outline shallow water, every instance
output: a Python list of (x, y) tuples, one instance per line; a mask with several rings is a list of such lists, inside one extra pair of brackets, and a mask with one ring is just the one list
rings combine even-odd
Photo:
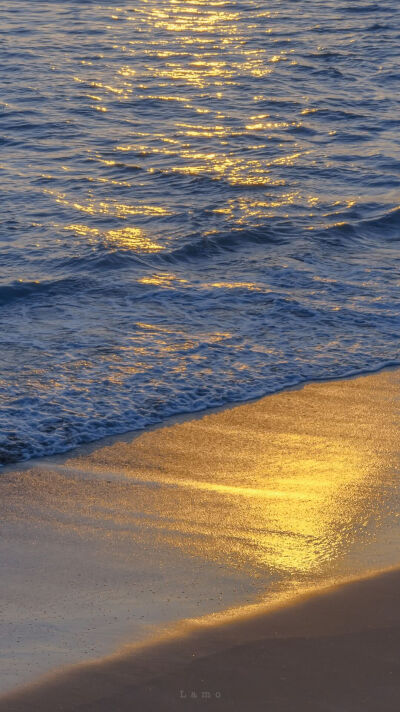
[(400, 233), (397, 45), (400, 12), (393, 0), (344, 2), (310, 0), (303, 2), (141, 0), (108, 5), (95, 2), (0, 0), (1, 171), (2, 201), (0, 288), (1, 317), (0, 412), (1, 462), (58, 452), (105, 435), (143, 427), (173, 414), (248, 399), (308, 379), (338, 376), (400, 361), (398, 247)]

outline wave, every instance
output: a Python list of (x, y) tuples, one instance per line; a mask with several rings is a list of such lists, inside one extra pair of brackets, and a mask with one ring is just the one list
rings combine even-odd
[(373, 219), (360, 221), (358, 228), (362, 234), (370, 235), (392, 241), (400, 239), (400, 207), (389, 210), (379, 217)]
[(353, 250), (359, 248), (364, 250), (381, 248), (400, 239), (400, 208), (392, 208), (372, 218), (338, 222), (311, 231), (305, 227), (303, 220), (276, 219), (255, 229), (241, 229), (199, 237), (195, 235), (180, 247), (166, 248), (154, 253), (138, 254), (133, 248), (116, 249), (103, 243), (80, 254), (67, 258), (52, 258), (50, 262), (53, 274), (65, 272), (69, 276), (40, 281), (16, 281), (0, 285), (0, 305), (4, 306), (16, 300), (28, 300), (44, 296), (48, 298), (82, 292), (111, 290), (123, 293), (125, 284), (98, 283), (103, 273), (128, 271), (131, 275), (133, 270), (140, 274), (164, 265), (176, 265), (193, 264), (214, 259), (221, 255), (242, 251), (252, 245), (262, 246), (271, 250), (303, 243), (316, 248), (329, 247), (332, 251), (326, 253), (327, 258), (334, 257), (337, 249)]
[(176, 402), (173, 406), (166, 407), (162, 414), (150, 411), (146, 417), (112, 419), (106, 424), (100, 420), (86, 422), (84, 428), (78, 421), (75, 426), (71, 420), (65, 429), (65, 422), (63, 417), (51, 419), (46, 428), (42, 426), (40, 436), (33, 439), (19, 436), (13, 432), (4, 431), (0, 438), (0, 467), (21, 463), (27, 460), (65, 453), (82, 445), (95, 442), (107, 437), (142, 431), (149, 427), (161, 424), (171, 418), (184, 415), (193, 415), (225, 406), (229, 407), (278, 393), (293, 387), (303, 386), (309, 383), (339, 380), (375, 373), (387, 369), (400, 367), (400, 357), (395, 360), (385, 360), (351, 367), (337, 368), (335, 372), (329, 372), (322, 375), (315, 373), (305, 377), (293, 375), (284, 382), (271, 387), (259, 386), (242, 392), (234, 391), (223, 396), (193, 400), (190, 404)]
[(0, 285), (0, 305), (4, 306), (11, 303), (16, 300), (25, 299), (30, 299), (36, 296), (45, 296), (49, 297), (58, 293), (70, 293), (80, 287), (78, 279), (72, 277), (64, 279), (47, 281), (42, 282), (36, 281), (27, 282), (15, 281), (9, 284), (4, 285)]

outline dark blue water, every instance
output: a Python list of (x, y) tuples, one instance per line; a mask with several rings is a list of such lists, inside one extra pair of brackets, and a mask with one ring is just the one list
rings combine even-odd
[(0, 371), (1, 430), (0, 461), (5, 462), (63, 450), (104, 435), (142, 427), (179, 412), (189, 412), (265, 394), (304, 380), (340, 376), (400, 361), (400, 246), (399, 57), (400, 11), (394, 0), (372, 1), (300, 0), (209, 2), (202, 0), (121, 0), (116, 7), (92, 1), (0, 0), (1, 246), (0, 285), (1, 354)]

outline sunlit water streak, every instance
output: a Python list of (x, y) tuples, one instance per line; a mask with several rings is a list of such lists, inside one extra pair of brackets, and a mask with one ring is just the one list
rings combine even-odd
[(78, 443), (151, 424), (177, 412), (187, 412), (257, 396), (307, 379), (337, 376), (399, 361), (399, 237), (398, 42), (399, 10), (394, 2), (311, 0), (304, 2), (153, 0), (105, 5), (96, 2), (0, 0), (2, 222), (0, 279), (1, 333), (0, 398), (1, 462), (65, 450)]

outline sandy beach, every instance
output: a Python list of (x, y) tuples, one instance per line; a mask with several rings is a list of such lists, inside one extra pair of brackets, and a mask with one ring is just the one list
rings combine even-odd
[[(211, 708), (241, 710), (251, 701), (251, 709), (293, 710), (295, 695), (302, 697), (294, 709), (389, 710), (396, 693), (399, 573), (392, 573), (297, 601), (302, 590), (315, 591), (397, 565), (400, 547), (398, 446), (400, 370), (390, 370), (353, 379), (311, 384), (240, 406), (171, 423), (162, 427), (75, 451), (67, 456), (34, 461), (4, 472), (1, 479), (2, 555), (1, 689), (3, 710), (129, 710), (137, 703), (140, 709), (175, 709), (200, 702), (184, 696), (189, 690), (222, 694), (206, 701)], [(145, 650), (134, 652), (134, 647), (150, 640)]]
[(0, 710), (7, 712), (26, 712), (33, 709), (42, 712), (81, 712), (129, 712), (134, 709), (150, 712), (154, 710), (208, 709), (228, 712), (273, 710), (279, 712), (324, 712), (329, 709), (344, 712), (397, 712), (400, 695), (400, 612), (398, 604), (400, 589), (400, 571), (396, 570), (300, 598), (296, 603), (248, 617), (241, 617), (225, 625), (199, 626), (181, 630), (172, 640), (161, 641), (130, 654), (75, 669), (0, 702)]

